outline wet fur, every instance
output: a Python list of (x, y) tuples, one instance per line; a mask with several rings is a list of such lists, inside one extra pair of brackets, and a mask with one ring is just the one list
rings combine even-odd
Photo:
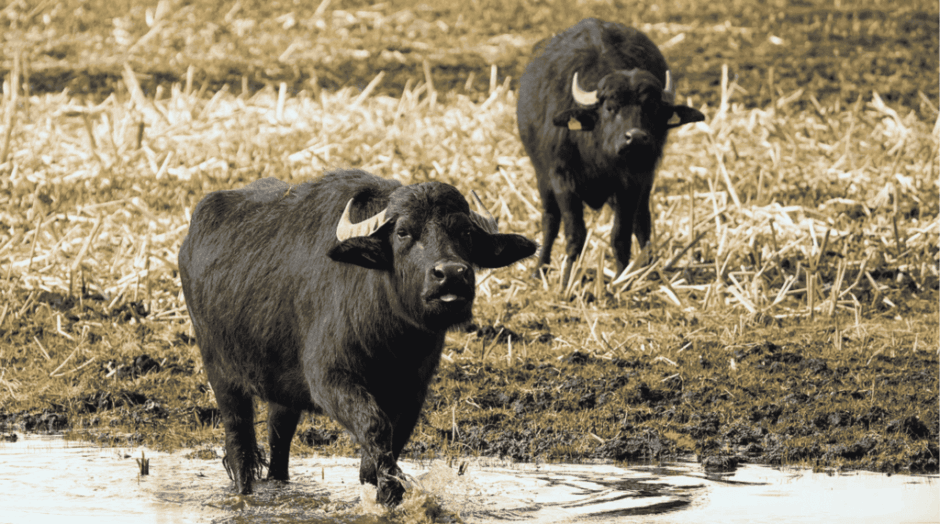
[[(417, 421), (432, 376), (438, 364), (446, 330), (469, 321), (473, 297), (473, 266), (500, 267), (533, 254), (537, 245), (519, 235), (489, 235), (465, 218), (470, 206), (454, 187), (436, 182), (407, 186), (357, 170), (330, 172), (318, 180), (294, 186), (272, 179), (260, 180), (244, 188), (210, 193), (197, 206), (179, 256), (181, 282), (209, 381), (215, 393), (225, 430), (227, 462), (239, 493), (250, 493), (263, 463), (256, 451), (253, 396), (269, 402), (270, 479), (287, 480), (290, 442), (303, 411), (328, 414), (346, 428), (364, 450), (359, 480), (377, 485), (379, 501), (393, 504), (401, 499), (400, 471), (396, 462)], [(417, 295), (436, 289), (429, 282), (432, 267), (439, 260), (467, 261), (468, 272), (435, 285), (470, 298), (464, 305), (441, 304), (431, 308)], [(338, 241), (335, 227), (348, 200), (353, 199), (352, 222), (361, 221), (387, 207), (391, 221), (371, 236)], [(422, 242), (420, 249), (396, 236), (406, 222)]]

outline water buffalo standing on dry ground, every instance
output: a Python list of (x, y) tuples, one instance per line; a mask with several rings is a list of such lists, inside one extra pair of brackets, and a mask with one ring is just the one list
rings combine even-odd
[(598, 209), (607, 201), (615, 211), (611, 242), (620, 273), (630, 260), (632, 232), (644, 247), (652, 235), (649, 201), (656, 166), (661, 157), (669, 128), (704, 120), (704, 115), (696, 109), (676, 103), (673, 79), (663, 56), (654, 43), (643, 33), (620, 24), (588, 18), (536, 46), (536, 55), (525, 69), (518, 94), (517, 117), (521, 139), (536, 171), (543, 208), (542, 226), (543, 238), (538, 265), (549, 265), (553, 241), (563, 220), (567, 239), (568, 271), (587, 238), (582, 203)]
[(295, 186), (273, 179), (263, 179), (241, 189), (210, 193), (197, 205), (178, 259), (182, 286), (209, 382), (214, 390), (226, 435), (226, 463), (239, 494), (251, 493), (253, 479), (260, 475), (263, 459), (256, 444), (253, 401), (255, 395), (268, 402), (269, 479), (287, 480), (290, 443), (303, 411), (326, 413), (344, 426), (362, 447), (360, 481), (376, 485), (379, 502), (397, 504), (403, 493), (397, 460), (417, 421), (430, 380), (438, 364), (447, 329), (470, 321), (475, 292), (475, 267), (502, 267), (534, 254), (537, 244), (521, 236), (497, 233), (494, 220), (471, 211), (465, 198), (451, 185), (435, 182), (406, 186), (356, 170), (330, 172), (318, 180)]

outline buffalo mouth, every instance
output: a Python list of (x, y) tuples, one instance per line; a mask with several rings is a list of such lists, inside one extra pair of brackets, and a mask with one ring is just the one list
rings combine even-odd
[(444, 289), (436, 290), (425, 297), (425, 301), (430, 304), (439, 304), (444, 307), (458, 307), (472, 301), (474, 297), (473, 289), (463, 289), (450, 288)]
[(425, 324), (433, 329), (448, 329), (466, 322), (472, 318), (472, 308), (474, 297), (474, 289), (458, 289), (448, 286), (448, 288), (434, 291), (423, 297)]
[(427, 313), (432, 315), (450, 319), (455, 322), (463, 321), (471, 309), (475, 294), (473, 287), (456, 283), (449, 285), (444, 285), (431, 290), (423, 297)]
[(632, 144), (624, 144), (617, 148), (616, 158), (618, 162), (625, 164), (636, 170), (650, 170), (654, 168), (659, 158), (656, 149), (652, 143), (636, 143)]

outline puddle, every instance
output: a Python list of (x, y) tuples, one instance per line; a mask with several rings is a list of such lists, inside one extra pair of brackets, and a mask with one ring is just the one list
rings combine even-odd
[[(470, 460), (462, 476), (442, 461), (400, 462), (414, 488), (406, 498), (405, 509), (391, 514), (371, 503), (375, 494), (358, 484), (358, 459), (318, 457), (291, 460), (291, 483), (259, 482), (254, 496), (240, 497), (230, 494), (230, 483), (219, 460), (199, 460), (137, 448), (100, 448), (55, 437), (20, 435), (16, 442), (0, 442), (0, 523), (64, 517), (70, 522), (186, 523), (241, 522), (375, 523), (393, 521), (410, 522), (429, 513), (441, 513), (437, 521), (448, 522), (448, 515), (457, 515), (466, 523), (535, 522), (638, 522), (651, 523), (892, 522), (925, 523), (940, 522), (940, 492), (937, 476), (893, 476), (864, 472), (828, 475), (795, 468), (778, 469), (746, 465), (729, 475), (706, 475), (698, 465), (682, 463), (661, 467), (621, 467), (610, 464), (564, 465), (513, 464), (493, 459)], [(143, 451), (150, 460), (150, 475), (139, 478), (136, 460)]]
[(47, 520), (51, 517), (65, 517), (65, 521), (76, 523), (126, 522), (143, 523), (204, 522), (214, 515), (199, 508), (187, 507), (172, 500), (162, 500), (164, 488), (186, 490), (188, 486), (202, 484), (205, 480), (197, 476), (200, 469), (194, 460), (183, 474), (173, 476), (161, 468), (155, 470), (162, 474), (137, 479), (137, 466), (130, 454), (133, 450), (140, 457), (140, 450), (90, 447), (86, 443), (67, 441), (60, 437), (18, 434), (17, 442), (0, 442), (0, 523), (22, 523), (37, 519)]

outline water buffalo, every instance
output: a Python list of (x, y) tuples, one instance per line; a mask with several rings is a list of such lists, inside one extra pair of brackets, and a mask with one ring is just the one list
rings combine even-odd
[(417, 421), (432, 376), (438, 364), (447, 330), (470, 320), (475, 293), (475, 267), (499, 268), (535, 254), (536, 244), (523, 236), (497, 233), (495, 221), (471, 211), (465, 198), (453, 187), (436, 181), (406, 186), (355, 169), (328, 173), (317, 180), (294, 186), (268, 177), (243, 188), (210, 193), (196, 207), (178, 258), (182, 287), (207, 375), (218, 403), (225, 431), (226, 463), (239, 494), (252, 493), (252, 480), (260, 475), (263, 459), (255, 438), (253, 396), (268, 402), (269, 479), (288, 480), (289, 446), (303, 411), (327, 414), (345, 427), (362, 447), (360, 481), (377, 485), (377, 500), (391, 505), (400, 501), (403, 493), (397, 460)]
[(542, 226), (543, 238), (538, 265), (550, 264), (552, 245), (563, 220), (567, 239), (568, 271), (581, 250), (586, 237), (582, 203), (598, 209), (607, 201), (615, 212), (611, 241), (620, 273), (630, 260), (632, 233), (644, 247), (652, 235), (649, 201), (656, 166), (661, 157), (669, 128), (704, 120), (704, 115), (696, 109), (676, 103), (673, 79), (663, 55), (652, 41), (640, 31), (620, 24), (589, 18), (535, 46), (535, 56), (524, 70), (518, 95), (517, 120), (521, 139), (535, 169), (543, 207)]

